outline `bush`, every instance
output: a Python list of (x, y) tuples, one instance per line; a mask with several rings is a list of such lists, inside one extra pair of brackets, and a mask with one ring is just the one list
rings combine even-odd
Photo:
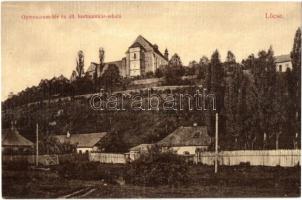
[(100, 162), (66, 162), (58, 167), (58, 172), (61, 177), (69, 179), (91, 180), (103, 180), (107, 182), (108, 183), (115, 183), (117, 178), (124, 175), (123, 174), (125, 166), (118, 165), (102, 164), (98, 163)]
[(182, 157), (170, 152), (165, 153), (161, 153), (158, 151), (154, 151), (143, 155), (137, 160), (130, 164), (127, 174), (126, 181), (133, 184), (152, 186), (165, 185), (176, 186), (185, 184), (188, 180), (188, 167), (186, 163)]
[(23, 170), (27, 170), (29, 167), (29, 163), (26, 161), (3, 161), (2, 165), (2, 169), (5, 170), (12, 170), (16, 171)]

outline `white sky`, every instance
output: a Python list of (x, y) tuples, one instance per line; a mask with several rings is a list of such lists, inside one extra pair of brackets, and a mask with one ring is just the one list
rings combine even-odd
[[(255, 53), (272, 45), (276, 55), (289, 53), (292, 47), (295, 31), (301, 24), (301, 6), (300, 2), (279, 3), (201, 2), (193, 2), (189, 3), (179, 2), (100, 2), (96, 3), (86, 2), (50, 2), (36, 3), (24, 2), (15, 3), (2, 3), (2, 100), (6, 99), (9, 92), (17, 93), (26, 88), (38, 84), (41, 79), (50, 78), (62, 74), (68, 78), (75, 67), (75, 59), (78, 50), (83, 50), (85, 55), (85, 71), (92, 61), (98, 61), (98, 47), (105, 47), (105, 61), (118, 60), (125, 56), (125, 52), (139, 34), (142, 35), (152, 43), (157, 43), (162, 53), (166, 47), (171, 55), (175, 53), (179, 54), (185, 66), (192, 60), (199, 60), (204, 54), (210, 58), (213, 51), (217, 48), (221, 55), (221, 60), (225, 59), (227, 50), (231, 50), (239, 62), (250, 54)], [(120, 14), (122, 19), (91, 19), (25, 20), (21, 19), (21, 15), (48, 15), (51, 14), (106, 14)], [(281, 14), (283, 19), (265, 19), (265, 13)]]

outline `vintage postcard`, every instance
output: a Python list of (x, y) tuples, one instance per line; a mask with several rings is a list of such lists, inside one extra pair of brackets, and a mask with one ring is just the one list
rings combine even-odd
[(1, 84), (2, 198), (168, 198), (287, 197), (301, 197), (301, 22), (302, 17), (301, 2), (188, 2), (182, 1), (126, 2), (1, 2)]

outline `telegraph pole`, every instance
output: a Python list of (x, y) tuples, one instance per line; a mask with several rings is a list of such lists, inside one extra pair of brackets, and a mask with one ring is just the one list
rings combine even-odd
[(217, 173), (218, 169), (218, 113), (216, 113), (215, 128), (215, 174)]
[(38, 155), (39, 157), (38, 149), (39, 151), (38, 146), (38, 122), (36, 125), (36, 166), (38, 166)]

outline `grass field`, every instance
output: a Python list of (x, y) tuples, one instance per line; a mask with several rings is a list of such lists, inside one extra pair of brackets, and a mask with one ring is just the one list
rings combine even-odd
[[(59, 177), (55, 170), (47, 171), (19, 170), (2, 170), (2, 195), (6, 198), (52, 198), (61, 197), (84, 188), (93, 188), (93, 190), (81, 197), (90, 198), (117, 198), (121, 197), (125, 198), (154, 197), (296, 197), (300, 196), (301, 185), (300, 178), (300, 167), (291, 168), (271, 167), (251, 167), (247, 166), (229, 167), (220, 167), (217, 175), (213, 174), (213, 168), (205, 166), (190, 166), (190, 182), (185, 185), (178, 187), (161, 186), (157, 187), (147, 187), (127, 184), (123, 185), (106, 183), (100, 180), (96, 181), (70, 180)], [(104, 165), (104, 170), (114, 167), (111, 165)]]

